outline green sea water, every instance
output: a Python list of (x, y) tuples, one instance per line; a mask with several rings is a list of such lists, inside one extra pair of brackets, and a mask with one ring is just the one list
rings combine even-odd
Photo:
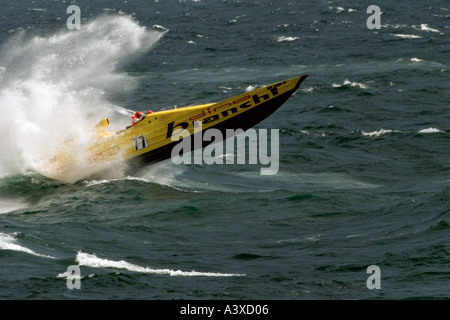
[[(115, 1), (75, 1), (80, 9), (80, 30), (67, 29), (67, 1), (4, 2), (0, 8), (0, 299), (90, 299), (211, 300), (234, 299), (258, 300), (449, 299), (450, 182), (449, 4), (442, 1), (380, 1), (380, 29), (367, 29), (367, 7), (373, 3), (361, 1)], [(279, 171), (276, 175), (260, 176), (260, 166), (249, 164), (217, 165), (177, 165), (168, 160), (128, 174), (119, 171), (87, 180), (82, 176), (72, 184), (44, 177), (41, 167), (71, 132), (83, 132), (107, 115), (114, 130), (131, 124), (130, 114), (138, 110), (157, 110), (216, 101), (242, 93), (249, 89), (304, 74), (309, 75), (296, 93), (281, 108), (254, 129), (279, 129)], [(368, 266), (377, 266), (379, 289), (370, 289)], [(71, 278), (70, 265), (78, 269), (80, 278)]]

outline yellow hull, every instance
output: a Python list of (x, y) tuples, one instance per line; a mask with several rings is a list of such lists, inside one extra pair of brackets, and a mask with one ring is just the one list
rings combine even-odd
[[(203, 131), (214, 127), (224, 133), (228, 129), (240, 129), (247, 130), (263, 120), (279, 108), (298, 88), (306, 78), (307, 74), (259, 88), (219, 102), (179, 108), (151, 113), (145, 116), (140, 122), (116, 133), (107, 132), (108, 120), (104, 119), (98, 123), (96, 127), (97, 139), (88, 150), (87, 163), (94, 166), (120, 159), (133, 166), (141, 166), (170, 158), (173, 147), (179, 143), (171, 136), (176, 136), (182, 131), (185, 136), (188, 131), (191, 136), (198, 131), (194, 126), (201, 121)], [(63, 149), (59, 154), (55, 155), (51, 162), (52, 167), (59, 167), (59, 170), (70, 169), (71, 164), (74, 160), (72, 155)]]

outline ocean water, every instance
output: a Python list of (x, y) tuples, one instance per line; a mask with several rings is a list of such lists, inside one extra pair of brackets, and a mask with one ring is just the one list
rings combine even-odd
[[(28, 299), (273, 300), (450, 299), (450, 75), (450, 4), (445, 1), (241, 1), (237, 0), (209, 1), (48, 1), (1, 1), (0, 15), (0, 299)], [(256, 87), (305, 74), (309, 75), (296, 93), (277, 111), (254, 129), (279, 129), (279, 172), (274, 175), (260, 175), (260, 166), (249, 164), (221, 165), (177, 165), (168, 160), (126, 175), (119, 170), (94, 179), (84, 178), (88, 167), (72, 173), (72, 182), (53, 180), (43, 175), (43, 167), (69, 134), (76, 134), (81, 144), (86, 143), (85, 133), (104, 117), (109, 117), (113, 129), (120, 130), (131, 123), (130, 115), (137, 110), (161, 110), (179, 106), (219, 101)], [(381, 9), (380, 29), (368, 29), (368, 6), (375, 4)], [(66, 23), (71, 14), (65, 11), (71, 3), (80, 7), (80, 29), (69, 29)]]

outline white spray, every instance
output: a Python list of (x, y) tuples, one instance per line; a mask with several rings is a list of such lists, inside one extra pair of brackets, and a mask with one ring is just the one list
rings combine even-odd
[(76, 134), (81, 144), (96, 123), (104, 117), (119, 117), (116, 106), (107, 100), (106, 93), (133, 90), (137, 84), (128, 75), (118, 72), (116, 67), (134, 55), (146, 52), (165, 33), (145, 28), (128, 16), (103, 16), (83, 25), (80, 30), (70, 30), (66, 28), (53, 35), (44, 37), (22, 34), (6, 41), (0, 49), (0, 178), (22, 174), (27, 171), (40, 172), (43, 166), (60, 147), (65, 138), (70, 134)]

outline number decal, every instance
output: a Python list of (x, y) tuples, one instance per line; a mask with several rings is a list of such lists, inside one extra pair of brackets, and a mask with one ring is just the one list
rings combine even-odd
[(144, 135), (142, 135), (131, 139), (132, 144), (135, 151), (141, 150), (142, 149), (148, 147), (148, 143)]

